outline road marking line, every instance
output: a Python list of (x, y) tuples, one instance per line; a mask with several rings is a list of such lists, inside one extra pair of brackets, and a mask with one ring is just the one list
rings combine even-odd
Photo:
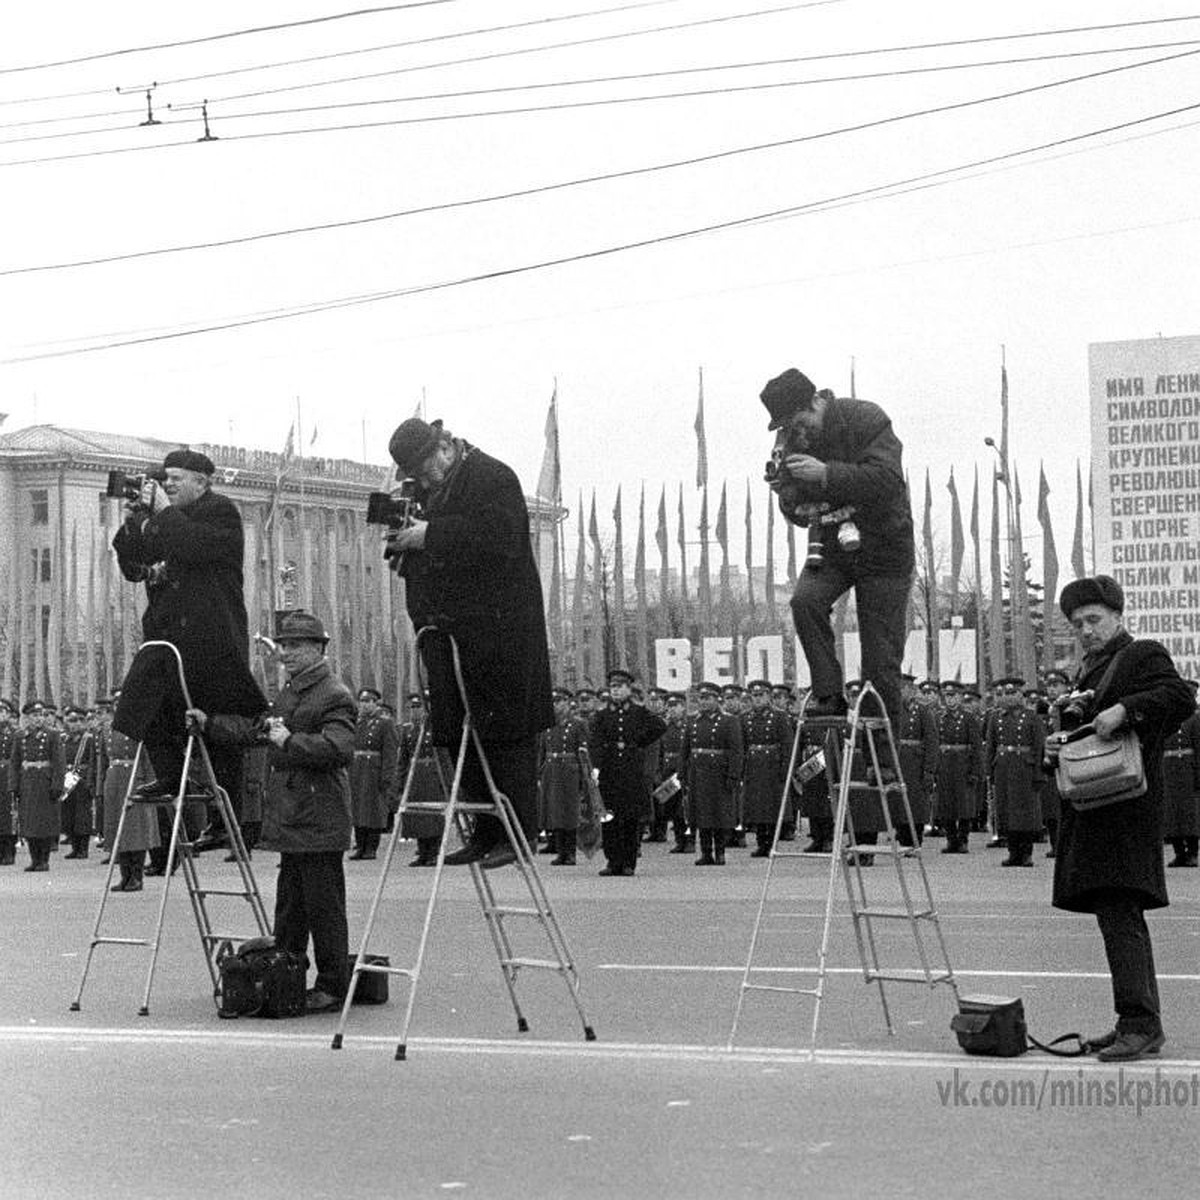
[[(595, 970), (637, 972), (739, 974), (744, 973), (745, 965), (732, 966), (716, 965), (603, 963), (593, 965)], [(955, 977), (1004, 978), (1045, 978), (1110, 980), (1109, 972), (1072, 972), (1058, 971), (955, 969)], [(817, 966), (785, 966), (777, 967), (755, 966), (753, 973), (804, 974), (818, 974)], [(1200, 974), (1176, 974), (1158, 973), (1156, 978), (1160, 981), (1200, 982)], [(863, 975), (862, 967), (827, 967), (826, 975)]]

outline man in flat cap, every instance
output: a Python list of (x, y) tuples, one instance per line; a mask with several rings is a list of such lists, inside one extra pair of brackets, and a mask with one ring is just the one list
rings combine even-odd
[[(531, 548), (528, 512), (520, 482), (510, 467), (442, 428), (414, 417), (399, 425), (388, 444), (400, 479), (413, 479), (424, 516), (389, 534), (387, 553), (407, 583), (407, 608), (417, 630), (436, 629), (420, 640), (430, 690), (430, 713), (437, 745), (458, 747), (464, 712), (454, 674), (449, 635), (456, 640), (472, 715), (496, 788), (509, 798), (527, 840), (537, 845), (537, 735), (554, 724), (542, 590)], [(469, 842), (444, 860), (451, 865), (479, 861), (486, 869), (504, 866), (515, 858), (498, 817), (478, 813)], [(492, 799), (473, 744), (468, 751), (463, 776), (463, 791), (476, 803)]]
[[(193, 706), (211, 712), (255, 716), (266, 710), (266, 700), (250, 673), (248, 622), (243, 592), (243, 530), (241, 516), (231, 500), (210, 490), (214, 466), (209, 457), (189, 449), (172, 450), (163, 460), (163, 482), (147, 479), (138, 501), (125, 504), (125, 519), (113, 542), (124, 578), (146, 585), (147, 606), (142, 619), (143, 639), (168, 641), (178, 649)], [(114, 729), (144, 743), (156, 781), (139, 789), (146, 799), (170, 799), (180, 789), (186, 743), (185, 706), (174, 656), (160, 648), (138, 654), (125, 677), (113, 721)], [(212, 746), (210, 753), (217, 780), (232, 798), (241, 795), (242, 750)]]
[[(1093, 913), (1097, 919), (1110, 971), (1117, 1020), (1114, 1029), (1088, 1043), (1102, 1061), (1130, 1061), (1158, 1052), (1165, 1042), (1151, 939), (1143, 912), (1168, 905), (1163, 864), (1163, 742), (1196, 709), (1193, 694), (1176, 669), (1167, 650), (1157, 640), (1133, 638), (1123, 625), (1124, 594), (1113, 578), (1101, 575), (1075, 580), (1063, 589), (1059, 602), (1079, 641), (1082, 660), (1071, 697), (1062, 709), (1064, 731), (1088, 723), (1102, 739), (1131, 728), (1140, 742), (1147, 788), (1143, 796), (1078, 813), (1070, 803), (1063, 803), (1054, 872), (1053, 905), (1067, 911)], [(1047, 741), (1047, 759), (1056, 762), (1058, 738)]]
[[(915, 562), (913, 526), (902, 460), (902, 446), (885, 411), (870, 401), (838, 398), (826, 390), (818, 391), (806, 376), (793, 367), (766, 383), (760, 397), (771, 417), (769, 429), (778, 431), (770, 475), (786, 520), (809, 529), (809, 556), (799, 577), (791, 603), (795, 625), (812, 676), (815, 707), (810, 704), (809, 715), (840, 715), (846, 711), (842, 690), (843, 676), (830, 618), (834, 602), (851, 588), (855, 589), (861, 645), (863, 677), (876, 687), (895, 728), (900, 718), (900, 671), (905, 639), (904, 619)], [(813, 552), (814, 541), (822, 547), (819, 555)]]

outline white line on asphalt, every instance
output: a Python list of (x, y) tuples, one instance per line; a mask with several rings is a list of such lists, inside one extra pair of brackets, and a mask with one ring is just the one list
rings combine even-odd
[[(599, 1058), (619, 1061), (644, 1060), (815, 1065), (938, 1068), (971, 1066), (989, 1070), (1077, 1072), (1082, 1066), (1111, 1067), (1088, 1059), (1049, 1061), (1037, 1055), (1021, 1060), (972, 1059), (953, 1051), (942, 1053), (819, 1048), (813, 1056), (808, 1050), (791, 1047), (759, 1047), (749, 1048), (679, 1044), (528, 1041), (456, 1038), (412, 1038), (408, 1043), (409, 1055), (428, 1053), (558, 1058)], [(47, 1042), (80, 1045), (160, 1044), (164, 1045), (229, 1044), (278, 1048), (282, 1043), (298, 1047), (329, 1048), (330, 1034), (257, 1033), (232, 1030), (149, 1030), (141, 1028), (110, 1029), (57, 1027), (0, 1026), (0, 1044)], [(1161, 1068), (1169, 1071), (1200, 1070), (1200, 1061), (1166, 1058), (1127, 1065), (1126, 1070)], [(348, 1036), (344, 1048), (366, 1050), (376, 1047), (395, 1049), (395, 1039), (376, 1035)]]
[[(602, 963), (594, 966), (598, 970), (637, 972), (739, 974), (745, 971), (745, 965), (656, 964)], [(1111, 979), (1109, 972), (1080, 972), (1013, 970), (954, 970), (955, 977), (1013, 978)], [(818, 974), (817, 966), (782, 966), (778, 967), (754, 967), (754, 973), (801, 974)], [(1200, 982), (1200, 974), (1169, 974), (1159, 972), (1156, 977), (1160, 981)], [(863, 975), (862, 967), (827, 967), (826, 975)]]

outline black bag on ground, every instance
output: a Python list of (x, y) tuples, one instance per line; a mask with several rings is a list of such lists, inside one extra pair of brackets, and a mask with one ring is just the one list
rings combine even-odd
[[(387, 973), (363, 970), (359, 975), (352, 999), (353, 1004), (377, 1005), (387, 1003), (389, 998), (389, 977)], [(391, 964), (387, 956), (371, 954), (365, 954), (363, 959), (364, 965), (371, 964), (387, 967)], [(358, 956), (351, 954), (349, 958), (349, 978), (353, 980), (353, 971)]]
[(270, 936), (247, 940), (233, 953), (222, 959), (219, 968), (221, 1000), (218, 1016), (228, 1019), (244, 1016), (281, 1018), (302, 1016), (305, 1011), (305, 986), (307, 963), (305, 957), (277, 947)]
[[(1032, 1047), (1059, 1057), (1078, 1057), (1090, 1052), (1090, 1048), (1077, 1033), (1064, 1034), (1044, 1044), (1028, 1033), (1023, 1005), (1021, 999), (981, 995), (960, 995), (959, 1012), (951, 1019), (951, 1027), (960, 1045), (968, 1054), (1004, 1057), (1015, 1057), (1025, 1053)], [(1078, 1044), (1076, 1049), (1063, 1049), (1061, 1044), (1073, 1041)]]

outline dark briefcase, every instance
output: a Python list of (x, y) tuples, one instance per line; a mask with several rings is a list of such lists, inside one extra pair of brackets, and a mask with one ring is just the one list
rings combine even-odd
[[(387, 973), (364, 970), (359, 974), (352, 998), (352, 1004), (378, 1005), (386, 1003), (389, 998), (389, 977)], [(381, 955), (368, 954), (363, 957), (364, 965), (372, 964), (386, 967), (390, 965), (389, 957)], [(357, 956), (349, 955), (349, 971), (352, 979)]]
[(304, 957), (276, 947), (273, 938), (263, 937), (247, 940), (235, 952), (222, 959), (219, 968), (221, 1001), (217, 1015), (226, 1019), (247, 1016), (282, 1018), (302, 1016), (305, 1011), (305, 984), (307, 963)]
[(972, 996), (959, 996), (959, 1012), (952, 1018), (951, 1027), (961, 1047), (969, 1054), (1008, 1057), (1020, 1056), (1029, 1049), (1023, 1002), (1018, 999), (982, 995)]

